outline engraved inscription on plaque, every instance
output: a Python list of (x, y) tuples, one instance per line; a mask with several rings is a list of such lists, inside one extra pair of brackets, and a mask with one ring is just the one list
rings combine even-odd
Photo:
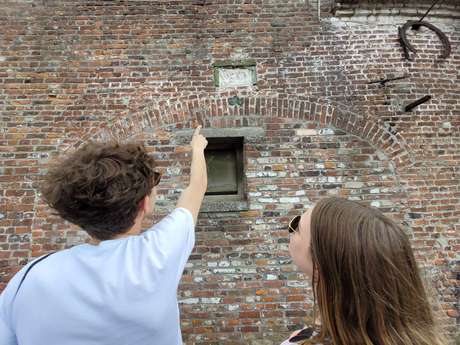
[(247, 86), (251, 86), (253, 83), (253, 75), (252, 77), (253, 72), (249, 69), (245, 68), (220, 68), (219, 71), (219, 87), (230, 87)]
[(222, 88), (241, 87), (246, 87), (251, 86), (256, 84), (256, 64), (255, 60), (240, 60), (236, 61), (232, 60), (227, 60), (223, 61), (218, 61), (213, 64), (215, 86)]

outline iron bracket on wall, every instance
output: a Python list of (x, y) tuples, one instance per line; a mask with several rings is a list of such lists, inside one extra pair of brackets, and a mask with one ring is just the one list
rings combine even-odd
[(405, 105), (404, 111), (407, 112), (411, 110), (417, 106), (428, 101), (432, 98), (430, 95), (427, 95), (419, 99), (418, 100), (411, 103), (406, 106)]
[(441, 41), (444, 47), (444, 52), (443, 50), (442, 58), (446, 58), (450, 55), (451, 51), (451, 47), (450, 42), (447, 36), (438, 28), (432, 24), (424, 21), (409, 21), (404, 24), (402, 28), (398, 26), (398, 30), (400, 42), (404, 50), (405, 58), (411, 61), (414, 59), (409, 56), (409, 50), (415, 53), (418, 51), (408, 42), (406, 33), (409, 28), (416, 27), (424, 26), (433, 31), (437, 34)]
[(408, 76), (406, 75), (404, 76), (396, 77), (392, 78), (388, 78), (374, 81), (369, 82), (366, 84), (373, 84), (378, 83), (382, 86), (385, 86), (385, 83), (392, 81), (394, 81), (408, 78)]

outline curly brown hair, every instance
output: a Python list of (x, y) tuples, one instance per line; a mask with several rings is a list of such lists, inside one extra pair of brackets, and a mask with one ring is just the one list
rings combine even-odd
[(156, 162), (147, 153), (143, 144), (133, 143), (121, 144), (117, 142), (101, 143), (91, 142), (54, 164), (49, 170), (44, 179), (41, 189), (44, 199), (48, 205), (57, 211), (62, 218), (79, 226), (91, 236), (100, 240), (110, 239), (129, 230), (133, 225), (139, 210), (139, 204), (146, 195), (150, 194), (153, 187), (159, 183), (160, 174), (154, 170)]

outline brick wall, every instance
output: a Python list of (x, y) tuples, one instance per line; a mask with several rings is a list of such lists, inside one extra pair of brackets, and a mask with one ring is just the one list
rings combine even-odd
[[(458, 302), (460, 230), (459, 149), (459, 117), (458, 82), (459, 6), (449, 0), (427, 19), (448, 34), (453, 50), (448, 60), (439, 58), (441, 45), (435, 34), (426, 29), (408, 34), (418, 51), (413, 62), (405, 61), (397, 36), (397, 26), (415, 18), (431, 4), (404, 2), (404, 12), (388, 1), (345, 3), (331, 15), (332, 2), (323, 1), (320, 22), (317, 17), (316, 1), (131, 1), (127, 2), (77, 1), (11, 1), (0, 4), (0, 117), (1, 125), (0, 216), (0, 287), (4, 286), (18, 268), (37, 255), (85, 242), (85, 233), (51, 215), (41, 202), (36, 186), (49, 158), (64, 150), (72, 150), (89, 139), (103, 140), (110, 137), (143, 140), (166, 171), (158, 194), (158, 217), (171, 208), (187, 181), (188, 149), (175, 133), (197, 121), (214, 128), (261, 127), (267, 138), (248, 140), (244, 146), (249, 211), (201, 214), (198, 225), (196, 247), (182, 279), (180, 294), (184, 340), (189, 344), (276, 344), (293, 329), (300, 326), (312, 303), (309, 285), (290, 262), (287, 251), (286, 220), (325, 195), (340, 195), (370, 202), (406, 226), (429, 286), (433, 285), (441, 321), (450, 339), (454, 339), (459, 320)], [(258, 80), (255, 86), (225, 90), (214, 87), (211, 63), (227, 59), (256, 59)], [(408, 113), (402, 111), (402, 106), (429, 93), (433, 99)], [(369, 81), (402, 75), (409, 77), (380, 86)], [(243, 104), (230, 106), (229, 98), (237, 95)]]

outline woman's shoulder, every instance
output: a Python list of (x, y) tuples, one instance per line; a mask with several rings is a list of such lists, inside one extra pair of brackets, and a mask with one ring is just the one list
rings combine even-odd
[[(303, 344), (304, 341), (313, 339), (319, 335), (319, 330), (315, 327), (308, 326), (298, 331), (292, 333), (290, 337), (281, 344), (282, 345), (295, 345), (295, 344), (299, 345)], [(324, 344), (319, 342), (317, 343), (311, 343), (317, 345), (322, 345)]]

